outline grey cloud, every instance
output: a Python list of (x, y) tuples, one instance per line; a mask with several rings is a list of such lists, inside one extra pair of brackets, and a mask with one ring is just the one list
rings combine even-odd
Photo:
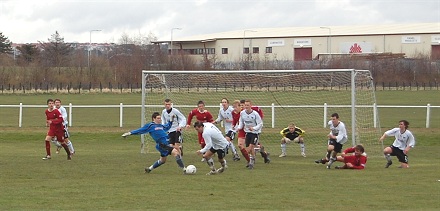
[[(185, 0), (181, 1), (173, 0), (111, 0), (69, 1), (61, 1), (34, 8), (30, 15), (20, 13), (20, 2), (8, 1), (2, 4), (0, 18), (11, 21), (27, 19), (26, 26), (15, 25), (11, 28), (0, 23), (0, 30), (7, 29), (5, 33), (11, 39), (35, 41), (43, 35), (47, 38), (57, 30), (70, 35), (69, 39), (80, 41), (75, 36), (83, 35), (82, 40), (84, 43), (84, 34), (93, 29), (103, 29), (104, 31), (97, 36), (107, 36), (104, 40), (117, 39), (124, 33), (131, 35), (137, 33), (148, 34), (151, 30), (160, 39), (169, 39), (171, 27), (180, 27), (184, 29), (175, 33), (175, 37), (182, 37), (251, 28), (265, 28), (309, 26), (355, 25), (389, 23), (440, 22), (440, 0), (390, 0), (386, 1), (372, 0), (368, 1), (360, 0), (238, 0), (209, 0), (203, 1)], [(47, 25), (30, 33), (25, 28), (33, 25), (36, 21), (47, 23)], [(12, 3), (17, 6), (11, 7)]]

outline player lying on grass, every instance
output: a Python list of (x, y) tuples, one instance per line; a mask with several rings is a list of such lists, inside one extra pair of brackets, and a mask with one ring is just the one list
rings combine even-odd
[(142, 127), (138, 129), (122, 134), (124, 138), (131, 135), (136, 135), (145, 134), (149, 133), (150, 135), (156, 143), (156, 149), (160, 154), (160, 159), (155, 162), (149, 167), (145, 168), (145, 173), (150, 173), (154, 169), (160, 166), (166, 162), (167, 158), (170, 154), (174, 156), (179, 167), (185, 174), (185, 167), (182, 159), (180, 150), (171, 146), (168, 140), (168, 134), (166, 133), (170, 128), (172, 126), (173, 120), (164, 125), (161, 124), (161, 115), (157, 112), (152, 113), (152, 122), (146, 124)]
[(361, 170), (365, 168), (367, 160), (367, 154), (366, 154), (363, 146), (361, 145), (357, 145), (354, 147), (352, 147), (345, 149), (341, 155), (337, 157), (337, 161), (343, 162), (345, 164), (342, 166), (337, 166), (334, 168), (339, 169), (357, 169)]

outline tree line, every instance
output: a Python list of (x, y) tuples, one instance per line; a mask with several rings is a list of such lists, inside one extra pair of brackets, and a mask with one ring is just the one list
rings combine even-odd
[[(279, 58), (275, 56), (270, 58), (264, 54), (258, 56), (246, 57), (227, 62), (219, 61), (215, 54), (189, 55), (185, 52), (177, 50), (171, 56), (167, 45), (159, 44), (151, 44), (158, 39), (152, 34), (148, 35), (146, 42), (138, 37), (131, 37), (125, 34), (120, 38), (118, 43), (110, 46), (109, 49), (97, 49), (91, 52), (86, 48), (79, 48), (73, 43), (66, 43), (61, 35), (57, 31), (45, 41), (40, 41), (36, 44), (23, 44), (13, 51), (12, 42), (0, 31), (0, 85), (9, 86), (13, 85), (17, 87), (22, 84), (90, 84), (94, 87), (110, 84), (133, 84), (141, 82), (141, 70), (218, 70), (227, 69), (232, 70), (255, 69), (332, 69), (336, 68), (347, 69), (364, 69), (371, 70), (375, 83), (393, 83), (397, 81), (403, 83), (430, 83), (437, 84), (440, 79), (440, 61), (431, 60), (429, 55), (417, 53), (412, 58), (396, 57), (390, 56), (384, 57), (380, 55), (360, 58), (346, 57), (329, 57), (307, 61), (294, 61), (289, 58)], [(201, 56), (201, 62), (194, 59), (195, 56)]]

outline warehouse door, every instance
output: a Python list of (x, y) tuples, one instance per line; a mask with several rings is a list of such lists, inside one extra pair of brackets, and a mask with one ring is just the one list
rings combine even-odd
[(308, 60), (312, 60), (312, 48), (294, 48), (294, 61), (301, 61)]
[(434, 60), (440, 60), (440, 45), (432, 45), (431, 54), (431, 59)]

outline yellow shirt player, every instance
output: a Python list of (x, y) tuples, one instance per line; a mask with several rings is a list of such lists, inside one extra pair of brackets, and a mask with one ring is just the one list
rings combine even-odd
[(300, 144), (301, 154), (304, 157), (306, 157), (305, 153), (305, 149), (304, 138), (303, 138), (305, 131), (298, 127), (296, 127), (294, 123), (290, 123), (287, 128), (284, 128), (284, 129), (280, 131), (280, 133), (283, 137), (281, 140), (281, 148), (282, 154), (278, 157), (286, 157), (286, 144), (293, 142)]

